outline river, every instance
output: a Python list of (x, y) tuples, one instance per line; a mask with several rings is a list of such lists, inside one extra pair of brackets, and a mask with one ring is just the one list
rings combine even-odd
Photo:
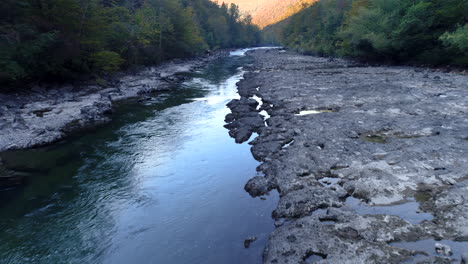
[[(230, 56), (211, 63), (197, 72), (190, 74), (188, 80), (174, 88), (172, 92), (155, 97), (143, 103), (125, 103), (118, 107), (111, 123), (49, 147), (31, 150), (2, 153), (5, 165), (28, 174), (28, 183), (19, 190), (3, 191), (0, 195), (0, 263), (260, 263), (263, 249), (270, 233), (274, 228), (271, 212), (278, 202), (277, 194), (272, 194), (264, 200), (250, 197), (243, 189), (245, 183), (256, 174), (257, 161), (253, 160), (249, 144), (236, 144), (224, 127), (224, 117), (229, 111), (224, 105), (237, 96), (235, 84), (243, 77), (242, 66), (249, 63), (249, 58), (243, 55), (243, 51), (236, 51)], [(254, 236), (259, 237), (248, 249), (244, 248), (244, 239)]]

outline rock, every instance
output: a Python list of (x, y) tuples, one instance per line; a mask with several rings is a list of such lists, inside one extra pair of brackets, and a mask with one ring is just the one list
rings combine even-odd
[(246, 239), (245, 239), (244, 243), (244, 247), (247, 248), (249, 248), (251, 244), (252, 243), (256, 241), (257, 239), (257, 237), (253, 236), (254, 237), (250, 237)]
[(286, 219), (282, 218), (275, 220), (274, 224), (276, 228), (277, 227), (284, 225), (286, 223)]
[(91, 105), (85, 106), (84, 107), (80, 109), (80, 111), (84, 118), (85, 118), (91, 121), (92, 120), (98, 120), (100, 119), (102, 115), (109, 114), (112, 112), (112, 106), (110, 102), (109, 101), (105, 102), (96, 102)]
[(249, 128), (245, 128), (244, 127), (234, 130), (232, 130), (228, 133), (234, 138), (235, 138), (236, 143), (242, 143), (250, 139), (251, 136), (253, 132)]
[(286, 225), (279, 226), (271, 235), (264, 254), (264, 263), (286, 263), (299, 263), (313, 254), (320, 256), (328, 263), (400, 263), (412, 257), (412, 252), (402, 249), (390, 247), (385, 241), (389, 241), (401, 231), (406, 232), (408, 236), (419, 236), (413, 231), (408, 231), (415, 228), (394, 216), (387, 217), (385, 224), (380, 216), (361, 216), (336, 208), (327, 218), (336, 221), (336, 225), (323, 224), (317, 215), (311, 215), (292, 221)]
[(231, 113), (227, 115), (226, 114), (225, 121), (226, 123), (230, 123), (234, 121), (235, 119), (235, 115)]
[[(256, 62), (247, 68), (250, 72), (237, 84), (240, 97), (227, 105), (233, 111), (226, 119), (230, 133), (238, 142), (246, 139), (249, 132), (260, 134), (251, 143), (253, 157), (262, 163), (258, 168), (265, 176), (252, 178), (244, 188), (254, 197), (276, 188), (281, 198), (273, 214), (277, 228), (270, 237), (264, 256), (264, 263), (300, 263), (312, 256), (319, 256), (321, 263), (399, 263), (411, 260), (413, 252), (389, 246), (390, 241), (414, 241), (436, 236), (441, 239), (452, 239), (456, 237), (468, 237), (468, 205), (464, 202), (468, 187), (466, 176), (468, 167), (468, 145), (466, 139), (468, 106), (466, 85), (468, 76), (429, 71), (421, 68), (377, 66), (368, 67), (340, 59), (331, 60), (288, 52), (280, 56), (275, 52), (252, 51), (247, 54)], [(408, 210), (393, 210), (393, 205), (399, 205), (413, 199), (422, 190), (431, 194), (430, 199), (420, 200), (420, 207), (413, 210), (433, 214), (434, 220), (413, 224), (406, 222)], [(351, 195), (367, 202), (368, 214), (373, 212), (372, 206), (389, 206), (389, 214), (375, 215), (357, 215), (345, 200)], [(267, 121), (254, 119), (259, 112), (249, 98), (258, 93), (257, 87), (261, 87), (262, 110), (267, 110), (270, 117)], [(312, 111), (305, 115), (297, 115), (301, 110), (339, 109), (339, 111)], [(450, 86), (440, 86), (440, 80), (450, 80)], [(327, 180), (322, 184), (319, 179), (339, 178), (338, 182)], [(297, 242), (291, 243), (291, 236), (295, 237)], [(441, 255), (435, 261), (444, 262)]]
[(269, 192), (271, 188), (270, 184), (266, 178), (261, 176), (256, 176), (248, 181), (244, 188), (252, 197), (256, 197), (260, 196), (265, 195)]
[(51, 108), (42, 108), (44, 109), (39, 109), (32, 111), (32, 113), (39, 117), (43, 117), (44, 115), (45, 114), (54, 110)]
[(435, 250), (438, 254), (446, 256), (450, 256), (452, 255), (452, 251), (450, 246), (444, 244), (438, 243), (436, 243), (435, 246)]

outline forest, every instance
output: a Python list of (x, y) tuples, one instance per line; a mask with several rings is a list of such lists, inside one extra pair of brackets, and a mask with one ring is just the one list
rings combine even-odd
[(266, 40), (272, 43), (276, 41), (282, 45), (304, 53), (325, 56), (337, 56), (357, 58), (369, 61), (426, 65), (451, 65), (464, 67), (468, 66), (468, 0), (321, 0), (291, 17), (264, 30)]
[(241, 17), (239, 9), (236, 5), (219, 5), (208, 0), (1, 0), (0, 8), (0, 83), (6, 84), (31, 82), (40, 80), (51, 81), (65, 81), (89, 76), (93, 77), (105, 75), (119, 70), (141, 65), (153, 65), (172, 58), (184, 58), (215, 49), (256, 45), (260, 40), (260, 32), (257, 26), (253, 25), (249, 16)]

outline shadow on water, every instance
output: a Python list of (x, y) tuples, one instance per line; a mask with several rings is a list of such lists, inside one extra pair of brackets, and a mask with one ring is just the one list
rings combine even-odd
[[(27, 184), (20, 189), (1, 193), (0, 214), (0, 263), (260, 263), (262, 251), (268, 236), (274, 227), (270, 215), (277, 203), (277, 194), (272, 194), (265, 200), (251, 198), (242, 188), (247, 180), (255, 175), (258, 163), (252, 158), (248, 144), (236, 145), (223, 127), (224, 117), (229, 111), (224, 105), (237, 96), (235, 84), (242, 76), (241, 66), (249, 62), (247, 57), (233, 56), (219, 60), (192, 74), (190, 80), (176, 87), (173, 92), (154, 98), (142, 104), (127, 103), (119, 106), (111, 123), (92, 131), (46, 148), (2, 153), (3, 166), (27, 175)], [(247, 249), (243, 248), (244, 239), (254, 236), (259, 238)]]

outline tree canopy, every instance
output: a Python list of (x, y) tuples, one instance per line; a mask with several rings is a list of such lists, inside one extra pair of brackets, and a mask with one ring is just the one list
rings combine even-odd
[(208, 0), (1, 0), (0, 5), (0, 82), (5, 83), (36, 80), (67, 80), (88, 74), (101, 75), (135, 65), (150, 65), (169, 59), (191, 56), (209, 50), (224, 48), (256, 45), (260, 40), (260, 30), (250, 22), (252, 20), (240, 18), (237, 5), (218, 5)]
[(448, 64), (463, 66), (468, 66), (468, 1), (464, 0), (322, 0), (298, 13), (277, 28), (269, 29), (270, 35), (273, 30), (280, 31), (276, 35), (279, 42), (285, 46), (307, 53), (322, 55), (343, 56), (398, 63), (413, 63), (437, 65)]

